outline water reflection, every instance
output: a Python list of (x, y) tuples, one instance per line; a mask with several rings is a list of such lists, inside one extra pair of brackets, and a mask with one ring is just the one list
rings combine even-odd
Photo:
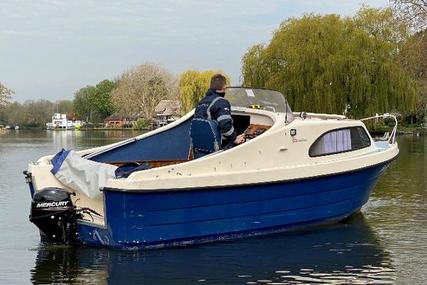
[(401, 284), (427, 284), (427, 226), (427, 197), (427, 136), (401, 136), (398, 141), (400, 150), (399, 158), (393, 163), (380, 179), (369, 201), (364, 208), (365, 215), (370, 224), (381, 238), (383, 244), (391, 254), (398, 278), (397, 282)]
[(73, 131), (69, 130), (67, 131), (47, 131), (47, 134), (52, 136), (53, 144), (58, 146), (59, 150), (61, 148), (72, 149), (70, 148), (85, 149), (94, 147), (124, 140), (130, 137), (138, 136), (141, 133), (136, 131), (130, 130), (103, 130), (81, 131)]
[(290, 284), (380, 284), (393, 284), (395, 278), (389, 255), (382, 247), (378, 239), (366, 222), (362, 214), (357, 214), (348, 221), (328, 227), (305, 232), (291, 233), (235, 241), (182, 248), (133, 252), (102, 249), (40, 245), (34, 267), (31, 272), (31, 279), (34, 284), (56, 283), (117, 284)]

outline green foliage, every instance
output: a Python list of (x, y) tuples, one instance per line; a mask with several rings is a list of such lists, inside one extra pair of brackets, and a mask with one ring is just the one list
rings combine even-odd
[[(217, 73), (223, 73), (221, 72), (210, 70), (205, 71), (187, 70), (180, 75), (179, 84), (179, 91), (180, 99), (181, 113), (184, 114), (188, 112), (194, 108), (205, 94), (210, 85), (210, 80), (213, 75)], [(227, 81), (230, 82), (229, 78), (226, 74)]]
[(23, 113), (24, 109), (22, 105), (16, 102), (14, 102), (5, 106), (4, 108), (0, 109), (0, 123), (10, 125), (20, 125), (24, 122), (24, 118), (25, 114)]
[(55, 104), (47, 100), (41, 99), (37, 101), (27, 101), (23, 104), (26, 109), (25, 125), (32, 127), (44, 127), (46, 122), (50, 122), (53, 114), (52, 110)]
[(73, 102), (74, 108), (74, 110), (77, 116), (81, 118), (87, 122), (91, 122), (92, 116), (93, 111), (94, 113), (94, 109), (92, 103), (92, 98), (94, 98), (96, 93), (96, 88), (92, 86), (85, 86), (87, 87), (82, 88), (75, 93), (75, 97)]
[(242, 74), (245, 86), (261, 87), (279, 90), (287, 97), (293, 109), (304, 111), (340, 114), (347, 110), (350, 116), (359, 117), (381, 112), (401, 111), (406, 112), (414, 109), (416, 89), (413, 81), (408, 73), (399, 63), (397, 55), (401, 40), (405, 39), (407, 33), (394, 18), (390, 10), (379, 10), (363, 8), (354, 18), (342, 18), (336, 15), (307, 15), (299, 19), (290, 19), (283, 22), (267, 46), (257, 45), (249, 49), (243, 58)]
[(107, 80), (103, 80), (95, 86), (87, 86), (79, 90), (75, 93), (75, 97), (73, 102), (75, 114), (88, 122), (101, 122), (107, 117), (112, 114), (115, 110), (112, 100), (111, 93), (115, 87), (115, 83), (111, 81)]
[(395, 16), (393, 10), (389, 8), (383, 9), (377, 9), (369, 8), (363, 7), (365, 8), (360, 9), (356, 15), (353, 19), (357, 27), (361, 28), (367, 32), (371, 36), (386, 42), (392, 45), (391, 48), (395, 47), (394, 48), (393, 52), (397, 53), (399, 48), (409, 36), (409, 26), (404, 22)]
[(57, 102), (56, 103), (56, 112), (61, 113), (69, 114), (73, 114), (74, 112), (73, 101), (69, 100), (62, 100)]
[(269, 70), (270, 66), (269, 65), (267, 55), (265, 54), (266, 46), (259, 44), (255, 45), (248, 49), (242, 60), (242, 73), (244, 80), (244, 85), (256, 87), (263, 87), (268, 80)]
[(136, 124), (135, 128), (138, 130), (146, 130), (150, 128), (150, 121), (143, 118), (139, 118), (136, 122)]
[(413, 35), (406, 41), (401, 50), (400, 55), (401, 64), (405, 67), (417, 83), (417, 102), (415, 111), (410, 115), (414, 117), (416, 121), (420, 121), (423, 119), (427, 119), (427, 29)]
[(103, 119), (107, 117), (112, 114), (115, 110), (113, 104), (111, 95), (112, 91), (115, 87), (115, 83), (111, 81), (107, 80), (103, 80), (96, 85), (96, 94), (94, 98), (92, 103), (94, 106), (96, 112), (100, 114), (101, 118)]
[(22, 127), (33, 127), (42, 128), (46, 126), (45, 123), (50, 122), (53, 114), (56, 110), (57, 105), (47, 100), (40, 99), (36, 101), (30, 100), (27, 101), (22, 104), (15, 102), (8, 104), (4, 109), (2, 119), (5, 123), (13, 126), (18, 125)]

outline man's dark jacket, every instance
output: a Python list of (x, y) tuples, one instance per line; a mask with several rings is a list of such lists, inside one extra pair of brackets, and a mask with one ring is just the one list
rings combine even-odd
[(196, 108), (194, 118), (208, 119), (215, 120), (218, 124), (221, 134), (228, 142), (234, 142), (236, 137), (236, 133), (233, 126), (233, 121), (231, 115), (231, 108), (230, 104), (227, 100), (223, 98), (224, 94), (223, 93), (219, 93), (212, 89), (209, 89), (206, 94), (204, 98), (201, 100)]

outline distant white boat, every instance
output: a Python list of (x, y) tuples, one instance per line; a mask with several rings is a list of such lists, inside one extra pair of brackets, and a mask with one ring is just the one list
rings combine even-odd
[(68, 129), (73, 129), (80, 128), (82, 124), (82, 121), (78, 120), (73, 121), (67, 119), (67, 114), (55, 113), (52, 117), (52, 121), (47, 123), (46, 122), (46, 127), (48, 130), (65, 129), (70, 130)]

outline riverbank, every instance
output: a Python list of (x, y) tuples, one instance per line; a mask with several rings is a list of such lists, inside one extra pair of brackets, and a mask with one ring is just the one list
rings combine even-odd
[[(19, 130), (9, 129), (11, 130), (0, 129), (0, 133), (10, 131), (38, 131), (42, 130), (63, 132), (61, 131), (142, 131), (144, 132), (152, 130), (147, 128), (146, 129), (126, 128), (108, 128), (104, 127), (84, 128), (69, 130), (71, 129), (62, 129), (48, 130), (44, 128), (24, 127)], [(427, 128), (419, 126), (403, 126), (399, 125), (397, 134), (402, 135), (427, 135)], [(390, 131), (390, 127), (382, 127), (378, 128), (368, 128), (371, 134), (383, 134)]]
[[(425, 126), (421, 125), (400, 125), (399, 123), (397, 130), (397, 134), (400, 135), (415, 135), (419, 136), (420, 135), (427, 135), (427, 129)], [(384, 134), (385, 132), (389, 132), (391, 131), (391, 127), (387, 126), (379, 126), (381, 127), (377, 127), (371, 128), (373, 127), (368, 127), (369, 132), (372, 134)]]
[(0, 129), (0, 132), (15, 131), (44, 131), (42, 130), (49, 131), (59, 132), (70, 131), (148, 131), (151, 129), (147, 129), (127, 128), (116, 128), (100, 127), (88, 128), (68, 129), (54, 129), (50, 130), (45, 128), (37, 127), (23, 127), (18, 130), (10, 129)]

